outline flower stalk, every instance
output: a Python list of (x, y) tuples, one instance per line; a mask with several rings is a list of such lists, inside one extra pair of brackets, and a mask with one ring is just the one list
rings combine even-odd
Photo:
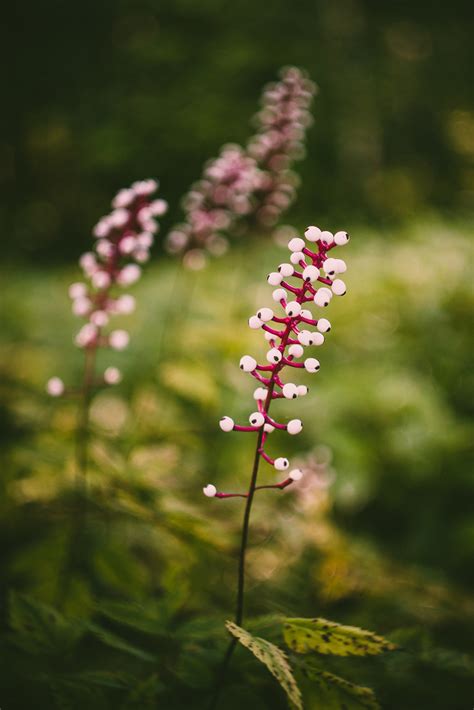
[[(264, 461), (279, 472), (290, 469), (289, 460), (282, 456), (274, 458), (265, 450), (268, 440), (275, 430), (284, 430), (291, 435), (299, 434), (304, 426), (298, 418), (285, 423), (279, 422), (269, 414), (272, 401), (276, 399), (296, 399), (307, 394), (308, 387), (290, 382), (284, 383), (281, 376), (285, 368), (302, 369), (309, 373), (318, 373), (320, 362), (315, 357), (304, 357), (306, 347), (318, 347), (324, 343), (324, 334), (331, 330), (331, 323), (325, 318), (315, 317), (305, 305), (312, 302), (318, 309), (326, 308), (334, 295), (343, 296), (346, 292), (346, 285), (338, 276), (347, 270), (344, 260), (330, 257), (328, 253), (337, 246), (344, 246), (349, 240), (349, 235), (341, 230), (335, 234), (310, 225), (305, 232), (306, 240), (296, 237), (289, 241), (290, 262), (280, 264), (277, 270), (267, 276), (268, 283), (277, 287), (271, 295), (282, 311), (278, 316), (272, 308), (264, 307), (249, 319), (251, 329), (261, 329), (270, 347), (266, 355), (266, 364), (259, 364), (251, 355), (244, 355), (240, 361), (240, 368), (255, 378), (260, 385), (253, 394), (259, 408), (249, 416), (249, 425), (237, 425), (228, 415), (221, 418), (220, 427), (223, 431), (256, 432), (257, 438), (253, 465), (248, 490), (243, 492), (219, 492), (214, 484), (209, 484), (202, 489), (206, 497), (222, 499), (240, 497), (246, 499), (239, 555), (235, 623), (240, 627), (244, 616), (245, 560), (248, 543), (251, 513), (255, 494), (263, 489), (283, 490), (302, 478), (303, 471), (293, 468), (281, 482), (257, 485), (260, 462)], [(211, 704), (211, 709), (217, 706), (224, 677), (235, 647), (236, 639), (232, 638), (228, 647)], [(307, 324), (317, 330), (308, 330)]]

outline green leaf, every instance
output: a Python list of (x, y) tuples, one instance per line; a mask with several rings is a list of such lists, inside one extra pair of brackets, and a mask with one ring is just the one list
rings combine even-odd
[(397, 647), (385, 639), (371, 632), (352, 626), (346, 626), (320, 618), (311, 619), (299, 618), (286, 618), (283, 625), (283, 634), (285, 642), (291, 649), (298, 653), (307, 653), (313, 651), (323, 654), (328, 654), (342, 656), (357, 655), (361, 656), (377, 654), (395, 649)]
[(88, 628), (101, 642), (108, 646), (117, 650), (134, 656), (142, 660), (152, 662), (156, 660), (155, 656), (131, 644), (122, 638), (98, 625), (94, 623), (89, 623)]
[(322, 704), (319, 706), (325, 710), (339, 710), (343, 708), (346, 710), (381, 710), (373, 691), (369, 688), (356, 685), (351, 682), (333, 674), (319, 669), (313, 666), (304, 665), (302, 669), (303, 673), (312, 681), (316, 683), (318, 691), (318, 701)]
[(133, 708), (139, 708), (141, 710), (145, 707), (156, 707), (157, 696), (164, 690), (164, 687), (156, 673), (154, 673), (143, 680), (139, 681), (126, 698), (122, 706), (123, 710), (130, 710)]
[(240, 643), (251, 651), (257, 659), (261, 661), (278, 681), (287, 695), (290, 706), (296, 710), (303, 710), (301, 694), (293, 675), (292, 670), (285, 654), (279, 647), (259, 637), (255, 637), (245, 630), (229, 620), (226, 624), (228, 630)]

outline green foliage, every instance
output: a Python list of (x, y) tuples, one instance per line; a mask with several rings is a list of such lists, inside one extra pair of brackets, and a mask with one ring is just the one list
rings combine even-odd
[(278, 681), (287, 695), (290, 707), (299, 710), (303, 709), (301, 694), (294, 677), (286, 656), (284, 652), (272, 643), (265, 640), (259, 637), (252, 636), (249, 632), (232, 622), (228, 621), (225, 626), (231, 634), (245, 647), (249, 649), (259, 661), (261, 661)]
[(284, 640), (291, 649), (298, 653), (307, 653), (313, 651), (326, 655), (348, 656), (353, 655), (361, 656), (374, 655), (393, 650), (396, 646), (375, 633), (352, 626), (347, 626), (320, 618), (308, 619), (295, 618), (291, 619), (285, 619), (283, 627)]
[(301, 667), (303, 672), (315, 685), (317, 689), (316, 695), (318, 704), (314, 707), (319, 707), (325, 710), (380, 710), (380, 706), (375, 696), (373, 691), (369, 688), (357, 685), (329, 672), (319, 669), (312, 665), (307, 664)]

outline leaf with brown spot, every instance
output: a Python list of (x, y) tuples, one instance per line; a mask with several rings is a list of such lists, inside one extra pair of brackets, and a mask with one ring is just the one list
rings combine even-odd
[(290, 707), (294, 710), (303, 710), (302, 697), (285, 654), (280, 648), (268, 641), (259, 637), (253, 636), (247, 631), (231, 621), (227, 621), (226, 626), (228, 630), (242, 645), (250, 650), (257, 659), (261, 661), (278, 681), (285, 692), (289, 702)]
[(379, 654), (383, 652), (394, 650), (396, 646), (380, 636), (357, 627), (343, 625), (320, 618), (313, 619), (297, 618), (286, 618), (283, 624), (283, 635), (286, 644), (297, 653), (317, 652), (326, 655), (335, 655), (342, 656), (357, 655), (362, 656)]

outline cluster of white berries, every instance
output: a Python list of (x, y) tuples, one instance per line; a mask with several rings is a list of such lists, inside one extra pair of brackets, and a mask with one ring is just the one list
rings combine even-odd
[[(283, 457), (272, 459), (265, 451), (265, 443), (269, 435), (277, 429), (285, 430), (292, 435), (301, 433), (303, 426), (299, 419), (292, 419), (285, 424), (279, 423), (270, 417), (269, 410), (272, 400), (280, 398), (295, 399), (308, 393), (308, 386), (289, 382), (283, 383), (280, 374), (284, 367), (303, 369), (309, 373), (317, 373), (320, 368), (319, 360), (313, 356), (305, 357), (305, 348), (321, 346), (332, 325), (327, 318), (315, 316), (305, 305), (312, 303), (319, 309), (327, 307), (334, 295), (341, 296), (346, 293), (346, 284), (338, 276), (347, 270), (344, 260), (329, 257), (328, 253), (336, 247), (346, 245), (350, 237), (344, 230), (333, 233), (311, 226), (304, 231), (306, 240), (299, 237), (292, 238), (288, 244), (290, 255), (289, 263), (281, 263), (277, 270), (268, 275), (267, 280), (270, 285), (279, 287), (272, 292), (273, 300), (282, 311), (279, 315), (271, 307), (261, 307), (249, 320), (250, 329), (262, 329), (269, 346), (266, 356), (266, 364), (259, 364), (254, 357), (245, 354), (240, 361), (240, 369), (251, 374), (259, 383), (253, 395), (259, 409), (249, 416), (249, 425), (237, 425), (231, 417), (225, 416), (220, 419), (220, 428), (225, 432), (235, 431), (259, 432), (259, 455), (278, 471), (286, 471), (290, 466), (288, 459)], [(283, 488), (302, 477), (302, 472), (298, 469), (290, 471), (287, 479), (281, 483), (266, 487)], [(223, 498), (249, 494), (231, 494), (218, 492), (214, 485), (210, 484), (203, 489), (206, 496)]]
[[(132, 295), (115, 293), (118, 288), (131, 286), (141, 277), (141, 264), (148, 262), (155, 235), (159, 229), (157, 219), (167, 211), (166, 200), (152, 198), (159, 185), (154, 179), (134, 182), (129, 188), (121, 189), (112, 200), (112, 212), (99, 220), (93, 230), (96, 241), (93, 250), (82, 255), (79, 261), (86, 281), (71, 284), (69, 291), (73, 313), (86, 321), (74, 337), (75, 345), (86, 350), (94, 350), (100, 347), (109, 347), (115, 350), (125, 350), (129, 341), (128, 331), (118, 329), (103, 333), (113, 315), (133, 313), (136, 301)], [(111, 385), (121, 382), (121, 372), (115, 367), (107, 367), (103, 374), (101, 383)], [(47, 392), (52, 396), (61, 396), (66, 389), (60, 377), (52, 377), (47, 384)]]

